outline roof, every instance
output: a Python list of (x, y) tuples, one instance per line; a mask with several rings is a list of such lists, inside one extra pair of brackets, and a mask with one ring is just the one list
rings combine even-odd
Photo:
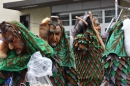
[(3, 3), (3, 8), (17, 10), (21, 10), (33, 8), (44, 7), (50, 6), (57, 5), (65, 4), (78, 2), (85, 1), (87, 0), (26, 0), (24, 1), (19, 1), (13, 2)]

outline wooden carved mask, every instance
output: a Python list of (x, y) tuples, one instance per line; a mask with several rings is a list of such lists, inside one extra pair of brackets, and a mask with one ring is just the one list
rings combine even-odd
[(93, 20), (95, 28), (99, 33), (101, 30), (100, 24), (97, 17), (93, 17)]
[(56, 17), (51, 17), (49, 24), (49, 31), (48, 42), (52, 47), (56, 47), (59, 43), (61, 39), (63, 33), (61, 25), (62, 25), (60, 19)]
[(55, 25), (57, 26), (52, 25), (48, 26), (50, 27), (48, 40), (49, 44), (53, 47), (56, 47), (59, 43), (61, 39), (62, 35), (62, 30), (60, 26), (61, 25)]
[(17, 28), (12, 25), (8, 23), (4, 22), (5, 23), (1, 23), (0, 26), (1, 31), (3, 36), (4, 36), (4, 40), (8, 45), (9, 49), (14, 50), (15, 50), (17, 54), (19, 54), (23, 51), (24, 47), (24, 44), (21, 38), (21, 33)]

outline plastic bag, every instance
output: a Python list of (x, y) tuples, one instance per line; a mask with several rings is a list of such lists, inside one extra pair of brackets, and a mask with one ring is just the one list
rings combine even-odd
[(52, 63), (51, 59), (44, 57), (43, 58), (39, 51), (37, 52), (35, 52), (31, 57), (28, 64), (27, 63), (28, 69), (28, 73), (27, 71), (26, 78), (27, 82), (31, 83), (30, 84), (30, 86), (52, 86), (52, 84), (49, 78), (49, 76), (52, 76)]

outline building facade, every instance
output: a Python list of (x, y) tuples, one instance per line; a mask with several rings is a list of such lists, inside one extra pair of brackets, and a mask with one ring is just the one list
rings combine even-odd
[(51, 15), (50, 7), (45, 7), (35, 8), (29, 9), (23, 6), (24, 7), (19, 7), (22, 8), (18, 10), (16, 9), (12, 9), (6, 8), (6, 6), (7, 4), (7, 7), (11, 5), (10, 4), (14, 3), (15, 5), (12, 6), (20, 5), (16, 3), (20, 3), (25, 1), (23, 0), (1, 0), (2, 3), (0, 3), (0, 21), (7, 21), (14, 20), (22, 22), (27, 28), (35, 34), (38, 35), (39, 31), (38, 32), (39, 25), (43, 18), (47, 17)]
[(46, 17), (50, 17), (51, 15), (51, 11), (50, 7), (43, 7), (39, 8), (29, 9), (21, 10), (20, 12), (19, 19), (20, 17), (20, 22), (22, 22), (29, 30), (30, 28), (30, 32), (31, 30), (34, 34), (38, 35), (39, 33), (39, 26), (42, 20)]
[(21, 1), (19, 0), (0, 0), (0, 22), (4, 21), (7, 20), (5, 21), (15, 20), (19, 20), (19, 18), (20, 12), (16, 10), (14, 10), (3, 8), (3, 3), (8, 3), (6, 2), (10, 3), (9, 2)]
[[(115, 0), (23, 0), (25, 1), (21, 1), (9, 2), (3, 3), (3, 7), (7, 9), (10, 9), (18, 11), (18, 13), (16, 19), (23, 23), (27, 27), (35, 34), (38, 35), (38, 31), (39, 25), (43, 18), (48, 17), (49, 17), (52, 15), (58, 15), (63, 22), (64, 25), (67, 32), (70, 37), (70, 41), (72, 44), (71, 36), (71, 32), (74, 26), (75, 22), (75, 16), (80, 16), (86, 14), (87, 14), (87, 12), (91, 11), (93, 15), (95, 15), (98, 17), (101, 24), (101, 29), (102, 27), (101, 34), (103, 34), (104, 33), (109, 24), (111, 20), (115, 15)], [(119, 4), (123, 4), (124, 6), (125, 1), (123, 0), (118, 0)]]

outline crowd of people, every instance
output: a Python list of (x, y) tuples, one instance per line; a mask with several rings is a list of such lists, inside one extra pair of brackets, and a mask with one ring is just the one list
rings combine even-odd
[[(130, 79), (129, 74), (130, 70), (129, 65), (129, 53), (127, 53), (126, 47), (129, 47), (126, 43), (124, 40), (125, 38), (124, 32), (121, 28), (127, 23), (123, 22), (127, 19), (123, 19), (117, 22), (113, 27), (109, 29), (108, 33), (102, 36), (101, 35), (101, 30), (100, 23), (97, 18), (90, 13), (82, 16), (77, 17), (75, 25), (72, 32), (73, 38), (73, 43), (71, 48), (66, 31), (62, 22), (58, 16), (54, 16), (48, 17), (42, 20), (41, 24), (39, 26), (39, 35), (37, 36), (30, 31), (21, 23), (17, 21), (4, 21), (0, 23), (0, 86), (30, 86), (29, 83), (34, 83), (30, 85), (37, 86), (130, 86)], [(28, 79), (27, 72), (32, 69), (28, 67), (31, 58), (33, 54), (39, 50), (41, 56), (51, 59), (52, 63), (52, 75), (45, 75), (50, 78), (47, 78), (42, 76), (38, 76), (38, 74), (33, 74), (37, 79), (31, 78), (30, 82), (26, 79)], [(48, 66), (46, 61), (43, 65), (39, 65), (42, 70), (47, 71), (49, 67)], [(50, 83), (40, 83), (42, 79), (47, 82), (50, 81)], [(32, 68), (33, 71), (38, 72), (40, 70), (35, 70), (35, 68)], [(34, 63), (37, 64), (38, 60)], [(40, 55), (36, 55), (37, 58)], [(127, 25), (123, 28), (128, 27)]]

